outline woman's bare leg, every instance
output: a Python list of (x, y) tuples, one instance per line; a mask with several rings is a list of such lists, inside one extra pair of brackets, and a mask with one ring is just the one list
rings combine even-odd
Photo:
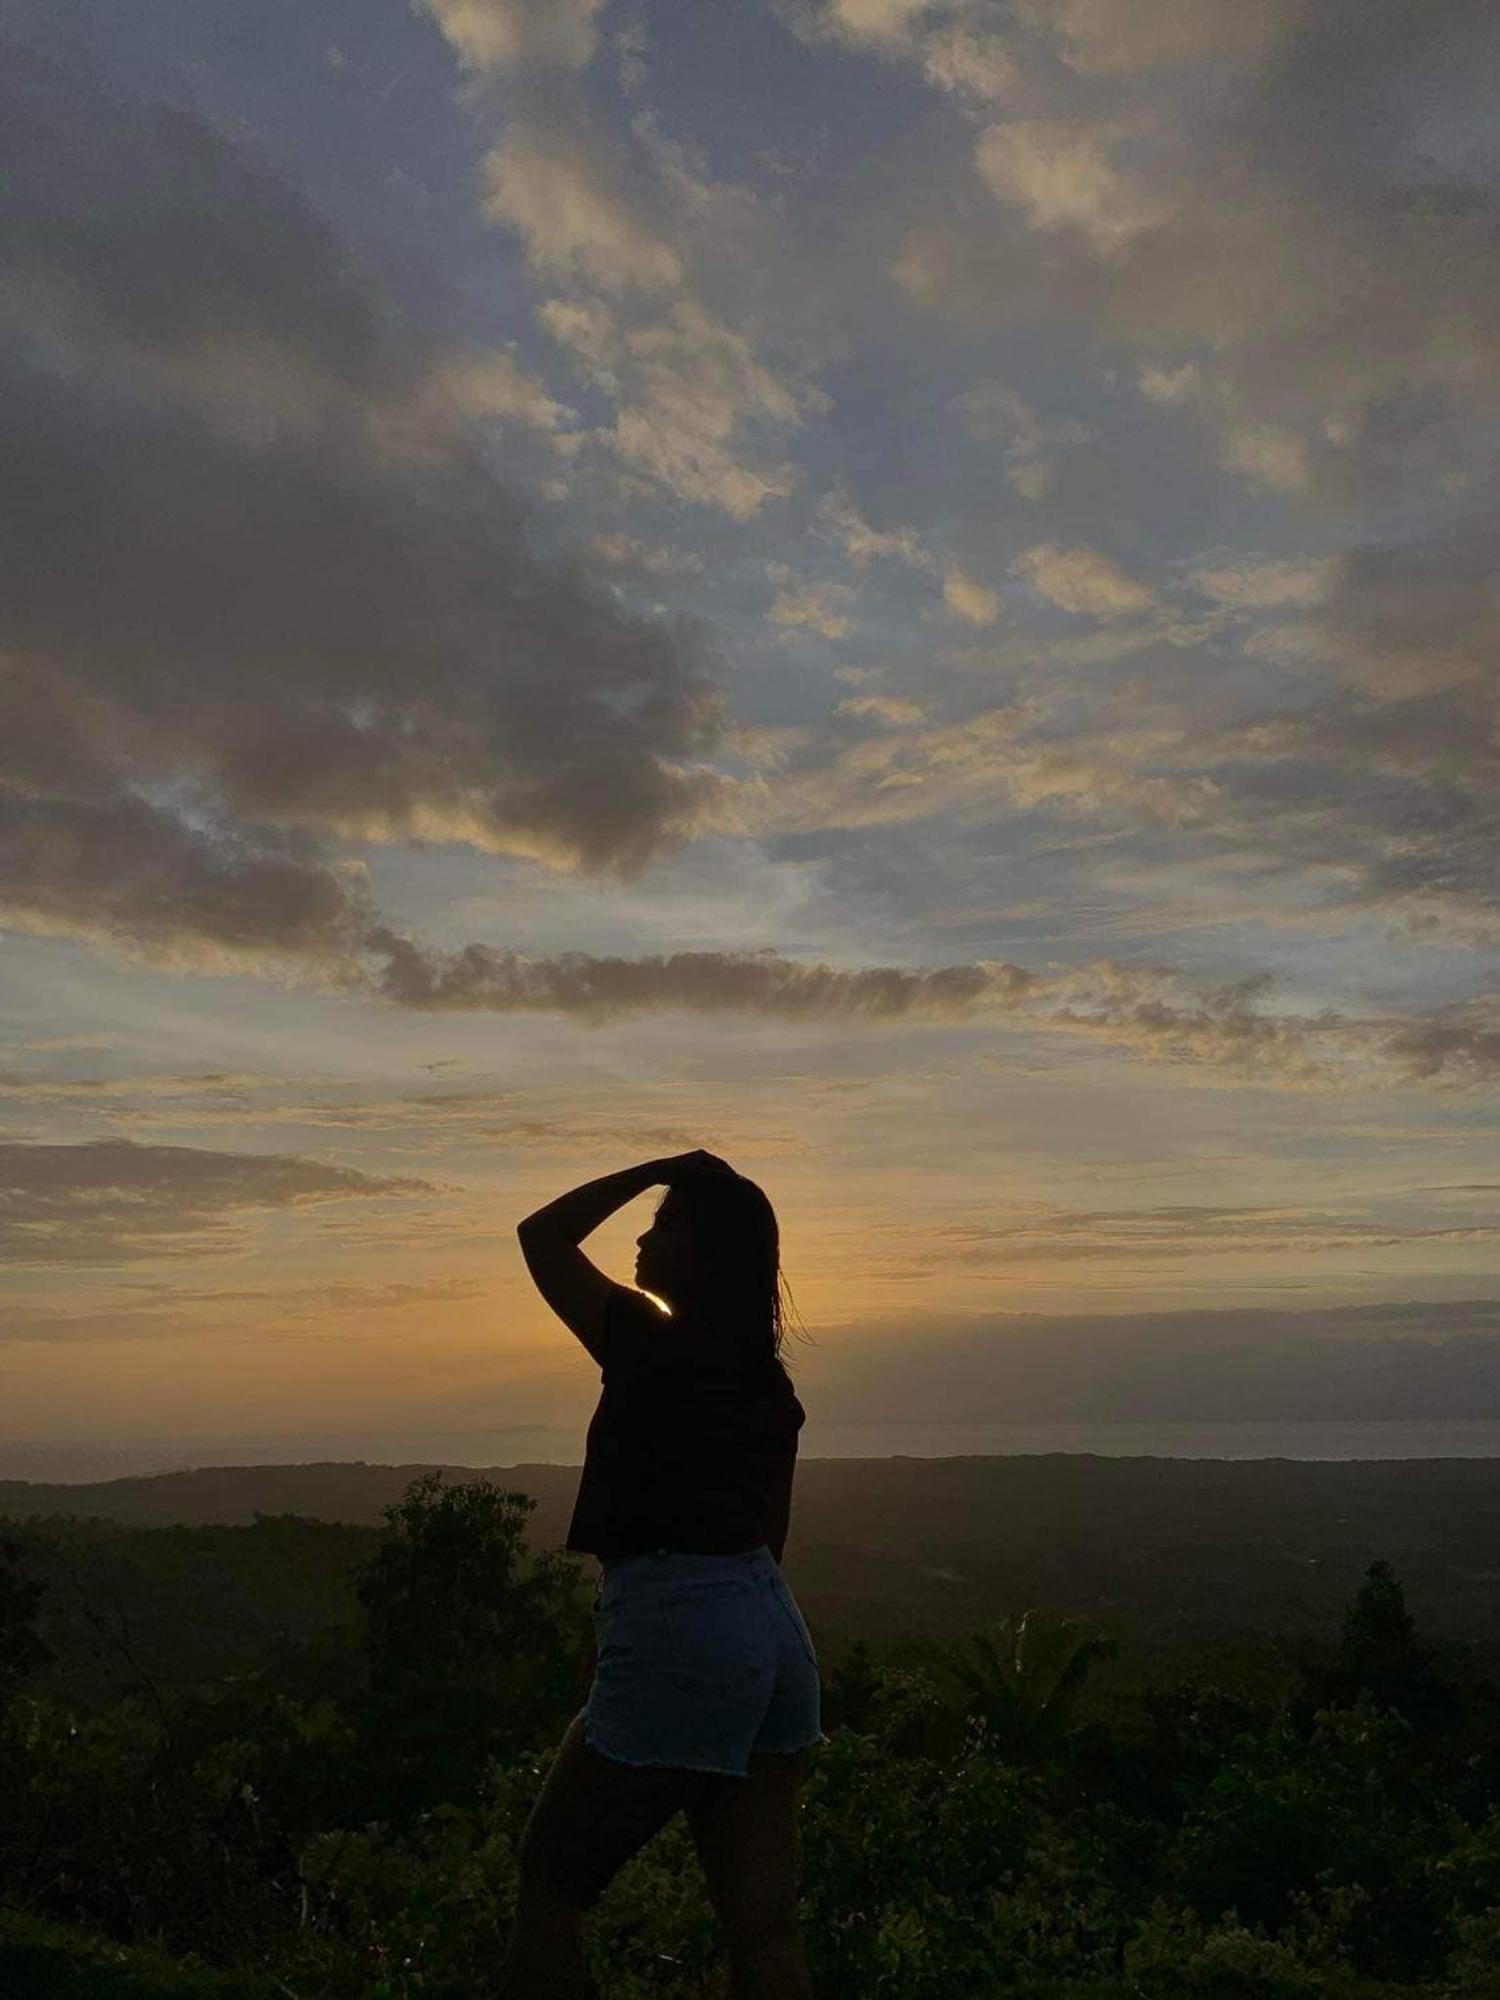
[(720, 1779), (688, 1803), (687, 1816), (709, 1891), (724, 1930), (730, 1960), (732, 2000), (815, 2000), (805, 1961), (798, 1910), (797, 1794), (810, 1766), (806, 1752), (786, 1756), (752, 1755), (748, 1777)]
[(516, 1913), (503, 1970), (502, 2000), (585, 2000), (583, 1919), (621, 1868), (682, 1808), (704, 1774), (678, 1770), (629, 1766), (606, 1757), (585, 1743), (585, 1716), (581, 1711), (569, 1725), (522, 1835), (519, 1849), (520, 1879)]
[(503, 1967), (500, 1988), (502, 2000), (586, 2000), (582, 1911), (557, 1898), (543, 1883), (522, 1877), (512, 1931)]

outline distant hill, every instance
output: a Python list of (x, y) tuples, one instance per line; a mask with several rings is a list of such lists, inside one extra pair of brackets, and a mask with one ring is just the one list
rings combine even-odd
[[(1393, 1562), (1420, 1626), (1500, 1675), (1500, 1461), (1453, 1459), (1343, 1462), (1186, 1460), (1059, 1454), (1049, 1456), (802, 1460), (784, 1566), (815, 1634), (840, 1649), (852, 1638), (938, 1637), (971, 1630), (1011, 1609), (1046, 1603), (1128, 1634), (1136, 1650), (1189, 1642), (1208, 1647), (1252, 1634), (1328, 1636), (1373, 1559)], [(204, 1469), (78, 1485), (0, 1482), (0, 1516), (75, 1515), (137, 1525), (240, 1523), (282, 1513), (369, 1526), (427, 1466), (346, 1463)], [(535, 1500), (528, 1539), (534, 1548), (560, 1547), (578, 1486), (577, 1466), (447, 1467), (454, 1480), (484, 1477)]]
[[(435, 1468), (432, 1464), (373, 1465), (359, 1460), (289, 1465), (210, 1467), (76, 1484), (0, 1480), (0, 1515), (65, 1514), (143, 1525), (248, 1524), (259, 1514), (294, 1513), (318, 1519), (379, 1526), (383, 1509), (397, 1500), (410, 1482)], [(547, 1464), (511, 1467), (443, 1467), (453, 1481), (482, 1478), (528, 1493), (539, 1502), (531, 1537), (541, 1543), (564, 1539), (580, 1468)]]

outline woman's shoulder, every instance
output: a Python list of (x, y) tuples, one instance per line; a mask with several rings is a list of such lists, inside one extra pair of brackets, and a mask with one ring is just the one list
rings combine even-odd
[(614, 1284), (606, 1301), (602, 1338), (603, 1350), (603, 1372), (605, 1381), (630, 1376), (666, 1357), (669, 1338), (678, 1333), (670, 1314), (652, 1296), (628, 1286)]

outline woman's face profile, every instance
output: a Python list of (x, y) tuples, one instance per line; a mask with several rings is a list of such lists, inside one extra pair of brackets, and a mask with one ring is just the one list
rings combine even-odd
[(682, 1295), (692, 1276), (695, 1245), (692, 1231), (683, 1212), (667, 1199), (659, 1207), (650, 1226), (637, 1240), (636, 1280), (639, 1287), (671, 1304)]

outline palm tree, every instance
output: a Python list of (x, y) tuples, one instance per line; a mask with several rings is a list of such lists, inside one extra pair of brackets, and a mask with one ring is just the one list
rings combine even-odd
[(1118, 1653), (1118, 1642), (1104, 1635), (1085, 1631), (1078, 1620), (1031, 1608), (1017, 1620), (1011, 1613), (993, 1631), (970, 1634), (964, 1646), (968, 1656), (948, 1659), (944, 1675), (965, 1700), (971, 1717), (982, 1719), (989, 1742), (1005, 1757), (1018, 1762), (1048, 1756), (1075, 1743), (1088, 1726), (1073, 1723), (1073, 1708), (1091, 1666)]

